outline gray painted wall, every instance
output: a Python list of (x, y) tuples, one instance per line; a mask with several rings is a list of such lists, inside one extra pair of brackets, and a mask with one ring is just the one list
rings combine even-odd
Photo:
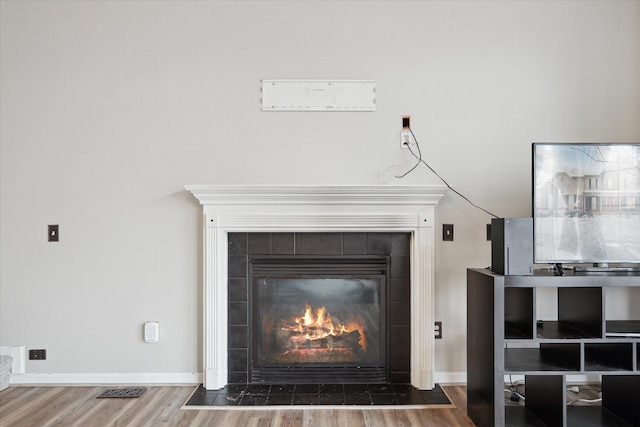
[[(640, 141), (640, 2), (636, 1), (283, 1), (1, 1), (0, 87), (1, 91), (1, 232), (0, 343), (47, 349), (47, 361), (27, 362), (27, 373), (201, 373), (201, 209), (183, 188), (185, 184), (327, 184), (440, 183), (424, 166), (401, 181), (393, 177), (413, 165), (407, 152), (398, 148), (401, 116), (409, 113), (425, 159), (450, 184), (480, 206), (502, 217), (530, 215), (530, 144), (534, 141)], [(436, 343), (436, 371), (449, 376), (465, 371), (465, 268), (490, 265), (490, 244), (484, 238), (489, 216), (450, 192), (438, 206), (438, 224), (455, 223), (455, 241), (437, 243), (436, 318), (444, 322), (444, 339)], [(376, 79), (377, 111), (373, 113), (280, 113), (259, 111), (261, 78)], [(160, 320), (160, 343), (144, 344), (141, 329), (145, 320)], [(47, 224), (60, 224), (60, 243), (46, 243)]]

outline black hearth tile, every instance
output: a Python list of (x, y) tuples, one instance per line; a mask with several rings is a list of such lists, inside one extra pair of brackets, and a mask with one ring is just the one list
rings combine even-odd
[(268, 396), (267, 400), (266, 405), (291, 405), (293, 400), (293, 394), (271, 394), (271, 392)]
[(271, 387), (270, 393), (273, 394), (293, 394), (295, 389), (295, 384), (272, 384)]
[(410, 256), (410, 249), (411, 237), (409, 233), (392, 233), (390, 237), (391, 243), (391, 248), (390, 255), (397, 255)]
[(318, 384), (296, 384), (294, 393), (297, 394), (318, 394), (320, 385)]
[(266, 255), (271, 253), (271, 233), (248, 233), (248, 254), (254, 255), (261, 254)]
[(344, 394), (339, 393), (333, 394), (324, 394), (320, 393), (318, 400), (318, 405), (345, 405), (345, 398)]
[(423, 398), (417, 390), (408, 392), (398, 393), (395, 394), (397, 403), (401, 405), (422, 405), (426, 403)]
[(373, 394), (392, 394), (395, 392), (394, 391), (391, 384), (368, 384), (367, 387), (370, 393)]
[(365, 394), (359, 394), (355, 395), (351, 394), (345, 394), (344, 398), (345, 404), (346, 405), (371, 405), (372, 403), (369, 393)]
[(210, 406), (214, 405), (214, 403), (219, 394), (216, 393), (210, 393), (206, 394), (198, 395), (195, 394), (191, 396), (186, 405), (201, 406)]
[(390, 274), (391, 278), (410, 278), (410, 256), (392, 256), (390, 264)]
[(247, 302), (234, 302), (230, 301), (228, 304), (228, 319), (229, 325), (233, 325), (240, 326), (247, 325), (248, 318), (247, 309)]
[(226, 394), (218, 394), (216, 398), (211, 405), (214, 406), (237, 406), (241, 400), (244, 395), (240, 393), (236, 394)]
[(228, 354), (229, 352), (229, 370), (233, 372), (244, 372), (247, 368), (247, 359), (248, 361), (247, 349), (229, 349)]
[(390, 302), (390, 316), (392, 325), (411, 325), (411, 306), (409, 302)]
[(448, 398), (439, 385), (435, 384), (437, 385), (431, 390), (420, 390), (420, 394), (423, 398), (427, 404), (449, 404), (451, 403)]
[(319, 236), (319, 253), (322, 255), (331, 255), (342, 254), (343, 248), (343, 233), (320, 233)]
[(390, 233), (368, 233), (367, 238), (367, 254), (389, 254), (391, 250), (390, 239)]
[(410, 279), (408, 278), (399, 278), (393, 279), (393, 277), (390, 281), (390, 294), (391, 302), (401, 302), (410, 303), (411, 298)]
[[(300, 390), (313, 390), (317, 386), (319, 393), (274, 393), (274, 391), (288, 390), (293, 391), (295, 386), (291, 384), (272, 385), (264, 384), (230, 384), (219, 390), (206, 390), (201, 386), (195, 391), (186, 405), (199, 406), (270, 406), (277, 405), (281, 406), (302, 405), (408, 405), (443, 404), (450, 404), (449, 400), (438, 384), (431, 390), (419, 390), (408, 383), (376, 384), (300, 384)], [(349, 391), (343, 394), (343, 389)]]
[(344, 384), (344, 391), (345, 395), (369, 395), (369, 391), (368, 386), (367, 384)]
[(359, 255), (366, 254), (367, 242), (367, 233), (345, 233), (343, 239), (343, 250), (344, 254), (353, 255)]
[(398, 403), (394, 394), (379, 394), (373, 393), (369, 396), (371, 397), (372, 404), (377, 405), (397, 405)]
[(392, 385), (393, 392), (397, 394), (400, 393), (409, 393), (415, 391), (417, 392), (418, 390), (417, 388), (408, 383), (397, 383), (393, 382)]
[[(203, 385), (201, 383), (198, 388), (193, 392), (192, 396), (199, 396), (206, 395), (209, 391), (205, 389)], [(213, 392), (217, 392), (217, 390), (213, 390)]]
[(271, 387), (271, 385), (265, 384), (249, 384), (246, 389), (245, 392), (251, 395), (265, 395), (265, 396), (269, 394)]
[(267, 403), (267, 395), (244, 395), (240, 401), (239, 406), (265, 406)]
[(272, 233), (272, 246), (271, 250), (272, 254), (277, 255), (285, 255), (294, 254), (294, 233)]
[(230, 256), (228, 258), (228, 278), (247, 278), (247, 256), (243, 255), (236, 256), (236, 255)]
[(229, 233), (228, 238), (228, 255), (247, 255), (247, 233)]
[(248, 345), (247, 335), (248, 335), (248, 326), (237, 326), (229, 325), (229, 329), (228, 342), (230, 348), (246, 348)]
[(312, 254), (318, 255), (319, 251), (319, 233), (295, 233), (295, 253), (299, 255)]
[(242, 301), (247, 302), (248, 290), (247, 284), (248, 282), (247, 278), (239, 278), (235, 279), (228, 279), (228, 301)]
[(247, 384), (227, 384), (226, 386), (218, 391), (218, 393), (223, 394), (237, 394), (244, 393), (247, 387)]
[(344, 394), (344, 385), (342, 384), (320, 384), (319, 387), (319, 393), (322, 394)]
[(299, 394), (297, 393), (293, 395), (293, 399), (292, 404), (295, 405), (318, 405), (319, 401), (319, 395), (317, 394)]

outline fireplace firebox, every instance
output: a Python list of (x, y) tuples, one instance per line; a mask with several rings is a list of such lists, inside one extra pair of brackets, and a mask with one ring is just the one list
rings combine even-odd
[(385, 381), (388, 376), (386, 363), (388, 350), (386, 345), (388, 332), (386, 299), (388, 282), (387, 277), (389, 256), (303, 256), (250, 257), (251, 299), (251, 353), (250, 376), (253, 382), (314, 382), (331, 380), (341, 382)]

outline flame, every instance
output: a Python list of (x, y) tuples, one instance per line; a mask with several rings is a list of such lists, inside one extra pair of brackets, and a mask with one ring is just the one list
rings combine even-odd
[(329, 337), (334, 337), (354, 331), (358, 330), (360, 334), (360, 345), (366, 352), (366, 341), (364, 331), (364, 321), (351, 321), (347, 326), (343, 323), (334, 323), (325, 306), (318, 308), (314, 311), (313, 307), (307, 302), (303, 315), (298, 317), (294, 317), (292, 322), (283, 321), (287, 329), (299, 332), (298, 337), (292, 337), (293, 341), (314, 340), (323, 339)]

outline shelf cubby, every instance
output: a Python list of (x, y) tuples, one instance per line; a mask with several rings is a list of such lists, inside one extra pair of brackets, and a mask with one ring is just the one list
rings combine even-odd
[(541, 343), (538, 348), (505, 348), (504, 368), (506, 373), (540, 372), (551, 371), (569, 371), (580, 372), (580, 343)]
[(633, 371), (633, 343), (616, 342), (618, 343), (594, 342), (596, 343), (584, 343), (584, 371)]
[(532, 339), (534, 335), (534, 305), (535, 297), (533, 288), (509, 288), (505, 290), (505, 312), (504, 316), (505, 328), (505, 339)]

